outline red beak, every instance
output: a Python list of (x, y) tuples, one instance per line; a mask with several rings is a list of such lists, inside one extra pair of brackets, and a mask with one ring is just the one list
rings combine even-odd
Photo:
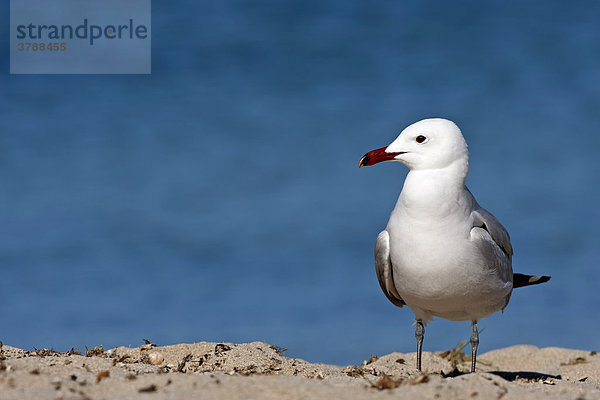
[(359, 168), (365, 166), (370, 166), (380, 162), (392, 160), (398, 155), (405, 153), (403, 152), (386, 152), (387, 147), (377, 149), (369, 152), (362, 157), (359, 162)]

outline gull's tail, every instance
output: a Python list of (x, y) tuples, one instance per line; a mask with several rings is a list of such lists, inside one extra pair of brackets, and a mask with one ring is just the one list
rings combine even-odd
[(549, 276), (535, 276), (522, 274), (518, 273), (513, 273), (513, 288), (515, 288), (544, 283), (550, 280), (552, 278)]

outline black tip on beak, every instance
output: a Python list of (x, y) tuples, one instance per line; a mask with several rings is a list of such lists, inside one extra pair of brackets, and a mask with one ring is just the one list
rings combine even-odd
[(406, 152), (386, 152), (387, 147), (374, 150), (367, 153), (360, 159), (359, 164), (359, 168), (365, 166), (370, 166), (383, 161), (390, 161), (395, 159), (395, 157), (401, 154), (403, 154)]
[(370, 158), (368, 154), (366, 154), (360, 159), (359, 164), (359, 168), (369, 165)]

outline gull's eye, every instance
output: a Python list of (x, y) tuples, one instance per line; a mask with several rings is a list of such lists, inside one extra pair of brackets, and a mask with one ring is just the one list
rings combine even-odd
[(418, 135), (420, 136), (417, 136), (415, 140), (416, 140), (417, 143), (422, 144), (428, 141), (428, 138), (422, 135)]

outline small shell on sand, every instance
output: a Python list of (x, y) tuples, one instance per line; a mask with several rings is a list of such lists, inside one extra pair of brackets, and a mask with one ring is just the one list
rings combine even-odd
[(157, 352), (153, 352), (148, 355), (148, 358), (151, 364), (155, 365), (159, 365), (163, 363), (164, 362), (164, 358), (161, 354)]

